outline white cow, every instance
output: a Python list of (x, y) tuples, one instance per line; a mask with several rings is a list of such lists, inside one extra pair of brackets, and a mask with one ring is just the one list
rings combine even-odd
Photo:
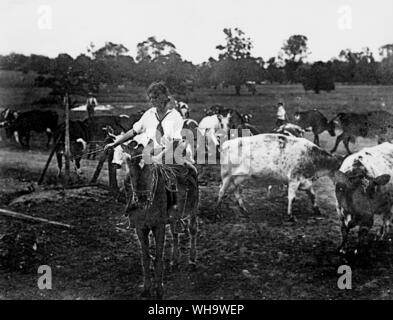
[(298, 190), (306, 191), (312, 201), (315, 212), (319, 212), (315, 199), (315, 193), (313, 189), (313, 181), (319, 177), (328, 175), (332, 177), (341, 164), (342, 160), (332, 155), (305, 139), (277, 134), (263, 134), (249, 137), (244, 137), (226, 141), (223, 145), (221, 153), (221, 172), (222, 184), (219, 193), (217, 205), (218, 209), (226, 192), (234, 191), (236, 199), (241, 209), (247, 212), (244, 202), (241, 196), (240, 184), (248, 179), (255, 178), (261, 181), (263, 185), (277, 185), (288, 184), (288, 206), (287, 213), (290, 220), (294, 220), (292, 213), (292, 203), (296, 196)]
[(393, 178), (393, 144), (389, 143), (383, 143), (383, 144), (364, 149), (346, 158), (335, 177), (336, 186), (337, 212), (342, 222), (342, 229), (341, 227), (343, 241), (340, 248), (341, 252), (345, 253), (349, 231), (354, 227), (359, 225), (359, 248), (366, 242), (368, 231), (373, 226), (374, 220), (374, 215), (382, 215), (383, 223), (379, 233), (381, 239), (388, 233), (393, 213)]
[(211, 141), (216, 148), (219, 144), (217, 137), (221, 136), (228, 131), (229, 127), (229, 123), (231, 115), (229, 111), (226, 115), (218, 114), (211, 115), (209, 116), (205, 116), (199, 123), (198, 131), (202, 136), (206, 137), (208, 145)]

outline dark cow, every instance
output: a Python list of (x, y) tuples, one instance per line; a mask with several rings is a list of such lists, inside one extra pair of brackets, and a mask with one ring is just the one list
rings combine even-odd
[(103, 129), (109, 126), (113, 129), (116, 135), (126, 132), (131, 129), (134, 123), (140, 119), (141, 115), (139, 112), (138, 114), (128, 115), (124, 115), (116, 116), (110, 115), (96, 116), (89, 118), (84, 121), (87, 132), (87, 141), (89, 146), (89, 150), (88, 159), (95, 159), (95, 153), (92, 153), (96, 145), (103, 145), (107, 135)]
[(342, 223), (342, 243), (340, 249), (341, 253), (346, 253), (347, 242), (349, 231), (354, 227), (359, 226), (359, 238), (358, 249), (364, 249), (367, 242), (367, 235), (373, 224), (375, 215), (382, 215), (383, 224), (380, 229), (379, 235), (382, 240), (388, 234), (393, 212), (393, 183), (391, 178), (393, 175), (393, 144), (388, 143), (384, 143), (370, 148), (366, 148), (346, 158), (335, 176), (337, 207), (337, 212)]
[(214, 105), (207, 109), (206, 107), (204, 110), (206, 116), (219, 115), (225, 115), (226, 108), (225, 108), (221, 105)]
[(378, 144), (383, 142), (393, 140), (393, 116), (391, 113), (384, 111), (371, 111), (371, 112), (359, 114), (355, 113), (340, 113), (332, 120), (338, 119), (343, 131), (343, 133), (337, 137), (335, 145), (331, 152), (335, 152), (340, 142), (343, 141), (345, 147), (348, 153), (351, 154), (349, 147), (349, 142), (355, 142), (356, 137), (378, 137)]
[(5, 110), (4, 119), (2, 126), (6, 128), (9, 133), (15, 133), (16, 140), (24, 147), (29, 147), (30, 137), (30, 132), (33, 131), (40, 133), (46, 132), (48, 138), (46, 146), (49, 147), (50, 141), (53, 135), (53, 132), (56, 130), (58, 121), (58, 116), (56, 112), (52, 111), (44, 111), (34, 110), (21, 113), (14, 111), (13, 112)]
[(320, 146), (319, 138), (319, 134), (327, 130), (332, 137), (336, 136), (335, 135), (335, 125), (333, 121), (329, 122), (327, 118), (318, 110), (314, 109), (315, 110), (310, 110), (302, 112), (296, 112), (294, 117), (295, 117), (296, 124), (303, 128), (303, 129), (307, 129), (311, 127), (314, 135), (314, 143), (319, 146)]
[[(69, 121), (70, 135), (70, 148), (71, 160), (73, 160), (77, 173), (81, 175), (80, 163), (83, 153), (87, 150), (87, 146), (88, 136), (86, 124), (84, 121)], [(60, 140), (56, 148), (56, 155), (58, 167), (58, 176), (62, 175), (61, 174), (62, 168), (62, 158), (64, 154), (65, 150), (65, 123), (62, 123), (56, 130), (54, 136), (54, 140), (57, 141), (60, 136)]]
[[(87, 153), (87, 159), (91, 158), (95, 159), (95, 155), (99, 152), (94, 152), (94, 145), (104, 145), (107, 137), (107, 133), (104, 129), (109, 125), (113, 130), (114, 134), (118, 134), (130, 130), (135, 122), (140, 119), (141, 115), (139, 114), (133, 114), (135, 115), (109, 116), (94, 116), (83, 121), (70, 121), (70, 138), (71, 156), (75, 163), (75, 167), (78, 173), (81, 174), (80, 164), (83, 154)], [(63, 136), (62, 141), (56, 151), (57, 155), (59, 174), (61, 173), (62, 167), (62, 156), (64, 152), (64, 130), (65, 126), (63, 123), (58, 129), (56, 134), (57, 138), (61, 133)]]
[(253, 116), (250, 114), (243, 115), (238, 112), (238, 111), (231, 109), (227, 109), (227, 113), (229, 114), (229, 118), (228, 129), (246, 129), (250, 130), (251, 134), (251, 135), (255, 135), (260, 134), (260, 131), (254, 126), (250, 124), (250, 120)]

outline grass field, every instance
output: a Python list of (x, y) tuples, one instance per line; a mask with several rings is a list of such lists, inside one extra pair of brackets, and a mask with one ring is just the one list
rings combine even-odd
[[(255, 232), (255, 226), (242, 218), (235, 204), (228, 199), (224, 205), (224, 220), (217, 222), (212, 221), (214, 203), (220, 183), (218, 166), (211, 166), (201, 183), (200, 230), (198, 241), (198, 269), (194, 272), (187, 271), (184, 259), (179, 271), (165, 270), (166, 299), (344, 299), (391, 299), (393, 252), (390, 240), (381, 243), (371, 240), (372, 256), (369, 260), (359, 262), (353, 257), (340, 258), (336, 250), (340, 242), (340, 225), (335, 212), (334, 185), (324, 177), (317, 182), (317, 200), (322, 212), (321, 216), (314, 216), (307, 197), (301, 194), (294, 207), (294, 213), (299, 221), (295, 224), (285, 222), (286, 194), (278, 189), (272, 198), (266, 198), (266, 186), (250, 183), (244, 185), (244, 193), (252, 219), (264, 231), (262, 236)], [(37, 181), (48, 154), (42, 143), (44, 136), (34, 135), (33, 148), (28, 153), (15, 144), (2, 142), (0, 146), (0, 180), (4, 187), (0, 189), (0, 206), (39, 216), (80, 226), (77, 232), (60, 232), (42, 225), (28, 225), (0, 218), (0, 234), (16, 230), (21, 234), (33, 234), (42, 239), (36, 253), (28, 253), (35, 258), (27, 259), (27, 252), (13, 258), (18, 262), (23, 259), (25, 268), (20, 270), (0, 266), (0, 298), (67, 299), (83, 298), (96, 299), (128, 298), (138, 300), (142, 278), (138, 244), (134, 232), (125, 233), (116, 231), (116, 223), (120, 220), (123, 206), (108, 195), (96, 198), (86, 191), (81, 199), (65, 198), (56, 202), (27, 203), (12, 207), (10, 203), (16, 185)], [(203, 115), (203, 109), (213, 104), (220, 104), (254, 116), (253, 123), (263, 132), (268, 132), (274, 125), (275, 103), (283, 101), (290, 116), (296, 111), (317, 108), (330, 118), (338, 112), (347, 111), (362, 112), (381, 109), (393, 112), (393, 87), (365, 86), (337, 86), (337, 90), (328, 94), (305, 93), (301, 86), (294, 85), (286, 86), (267, 85), (258, 87), (258, 93), (255, 97), (245, 93), (237, 98), (230, 89), (221, 91), (210, 89), (197, 90), (188, 97), (192, 117), (199, 121)], [(116, 113), (133, 113), (145, 107), (143, 87), (132, 91), (114, 92), (99, 95), (99, 102), (114, 104)], [(0, 101), (14, 101), (14, 105), (21, 109), (30, 108), (25, 102), (43, 93), (27, 88), (0, 88)], [(54, 289), (50, 291), (41, 291), (36, 288), (36, 266), (46, 264), (57, 268)], [(353, 290), (342, 291), (337, 288), (337, 267), (348, 263), (353, 269)], [(359, 139), (352, 149), (357, 150), (376, 143), (374, 139)], [(325, 132), (321, 138), (322, 147), (330, 149), (335, 140)], [(85, 176), (90, 177), (97, 162), (84, 160)], [(56, 184), (56, 167), (52, 163), (46, 183)], [(134, 109), (122, 109), (123, 105), (135, 105)], [(101, 181), (108, 181), (105, 169)], [(181, 253), (187, 253), (184, 239)], [(352, 234), (351, 243), (355, 243), (356, 235)], [(82, 113), (72, 117), (84, 117)], [(27, 98), (21, 99), (22, 92)], [(338, 152), (343, 153), (342, 145)]]

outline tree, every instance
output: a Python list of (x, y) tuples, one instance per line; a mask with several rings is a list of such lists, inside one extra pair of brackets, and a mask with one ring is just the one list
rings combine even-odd
[(87, 50), (90, 54), (92, 58), (90, 63), (88, 64), (89, 68), (87, 80), (89, 89), (97, 92), (100, 84), (117, 85), (134, 79), (135, 63), (134, 59), (126, 53), (130, 52), (124, 45), (111, 42), (106, 42), (104, 46), (98, 49), (97, 50), (92, 42)]
[(25, 73), (28, 73), (29, 71), (33, 71), (37, 73), (42, 75), (47, 74), (50, 72), (51, 59), (45, 56), (32, 54), (25, 63), (21, 66), (21, 70)]
[(261, 60), (251, 57), (252, 42), (251, 42), (250, 38), (246, 37), (244, 32), (236, 27), (233, 32), (231, 28), (225, 28), (223, 31), (226, 36), (226, 45), (219, 45), (215, 48), (222, 52), (219, 55), (219, 60), (215, 65), (215, 73), (220, 82), (224, 82), (235, 87), (236, 95), (240, 95), (241, 87), (243, 85), (248, 81), (258, 81), (261, 70)]
[(24, 65), (29, 62), (29, 57), (28, 57), (24, 55), (15, 53), (12, 53), (2, 58), (0, 68), (4, 70), (9, 70), (20, 71), (22, 70)]
[(176, 48), (174, 44), (164, 39), (161, 41), (157, 41), (155, 37), (153, 36), (142, 42), (137, 44), (137, 54), (136, 59), (139, 63), (144, 60), (152, 60), (157, 58), (161, 56), (176, 52)]
[(297, 71), (299, 67), (303, 64), (303, 59), (307, 57), (308, 53), (308, 48), (307, 44), (308, 38), (303, 35), (293, 35), (285, 42), (282, 48), (283, 52), (286, 56), (284, 69), (286, 74), (287, 79), (293, 83), (298, 82), (300, 79), (297, 78)]
[(393, 84), (393, 54), (386, 57), (384, 58), (378, 66), (377, 71), (377, 75), (380, 83), (385, 84)]
[(334, 78), (332, 71), (332, 62), (325, 63), (321, 61), (318, 61), (311, 65), (305, 64), (298, 68), (299, 78), (301, 79), (303, 86), (306, 91), (311, 90), (318, 94), (322, 91), (326, 91), (329, 92), (335, 89)]
[(362, 51), (358, 52), (354, 52), (350, 49), (342, 50), (339, 55), (339, 60), (333, 60), (334, 72), (339, 74), (339, 77), (337, 77), (340, 81), (352, 83), (371, 83), (373, 84), (378, 83), (377, 72), (377, 64), (370, 49), (366, 47)]
[(219, 55), (219, 60), (230, 58), (234, 60), (238, 60), (248, 58), (252, 56), (250, 52), (253, 46), (250, 38), (247, 38), (242, 30), (235, 28), (233, 33), (230, 28), (224, 28), (223, 32), (225, 33), (226, 37), (226, 45), (219, 45), (215, 47), (222, 52)]
[(90, 44), (90, 46), (88, 49), (88, 53), (89, 51), (92, 55), (94, 59), (101, 59), (111, 57), (117, 57), (122, 56), (129, 52), (129, 50), (123, 45), (110, 42), (106, 42), (104, 46), (103, 47), (99, 49), (94, 51), (95, 46), (93, 45), (95, 44)]
[(297, 62), (301, 61), (308, 56), (308, 48), (307, 43), (308, 39), (306, 36), (302, 35), (292, 35), (284, 44), (282, 48), (282, 49), (287, 56), (288, 56), (288, 60), (295, 62), (297, 61)]
[(271, 83), (277, 82), (281, 84), (285, 81), (285, 72), (282, 67), (279, 66), (274, 56), (267, 61), (267, 67), (265, 71), (265, 79), (269, 81)]

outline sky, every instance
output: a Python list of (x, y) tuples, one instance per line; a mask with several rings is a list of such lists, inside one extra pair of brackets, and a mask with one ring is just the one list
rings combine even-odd
[(241, 28), (254, 43), (252, 51), (253, 56), (268, 59), (278, 54), (285, 40), (294, 34), (302, 34), (308, 37), (308, 45), (311, 52), (308, 61), (327, 60), (336, 57), (342, 49), (360, 50), (367, 46), (378, 56), (378, 48), (384, 44), (393, 43), (393, 0), (388, 0), (203, 0), (10, 0), (0, 0), (0, 54), (8, 54), (12, 52), (27, 54), (42, 54), (53, 58), (60, 53), (67, 53), (74, 57), (85, 52), (91, 41), (99, 48), (107, 41), (124, 44), (130, 51), (129, 55), (136, 57), (136, 45), (153, 35), (159, 40), (165, 39), (173, 43), (183, 58), (194, 63), (201, 63), (211, 57), (218, 58), (217, 44), (225, 44), (224, 28)]

